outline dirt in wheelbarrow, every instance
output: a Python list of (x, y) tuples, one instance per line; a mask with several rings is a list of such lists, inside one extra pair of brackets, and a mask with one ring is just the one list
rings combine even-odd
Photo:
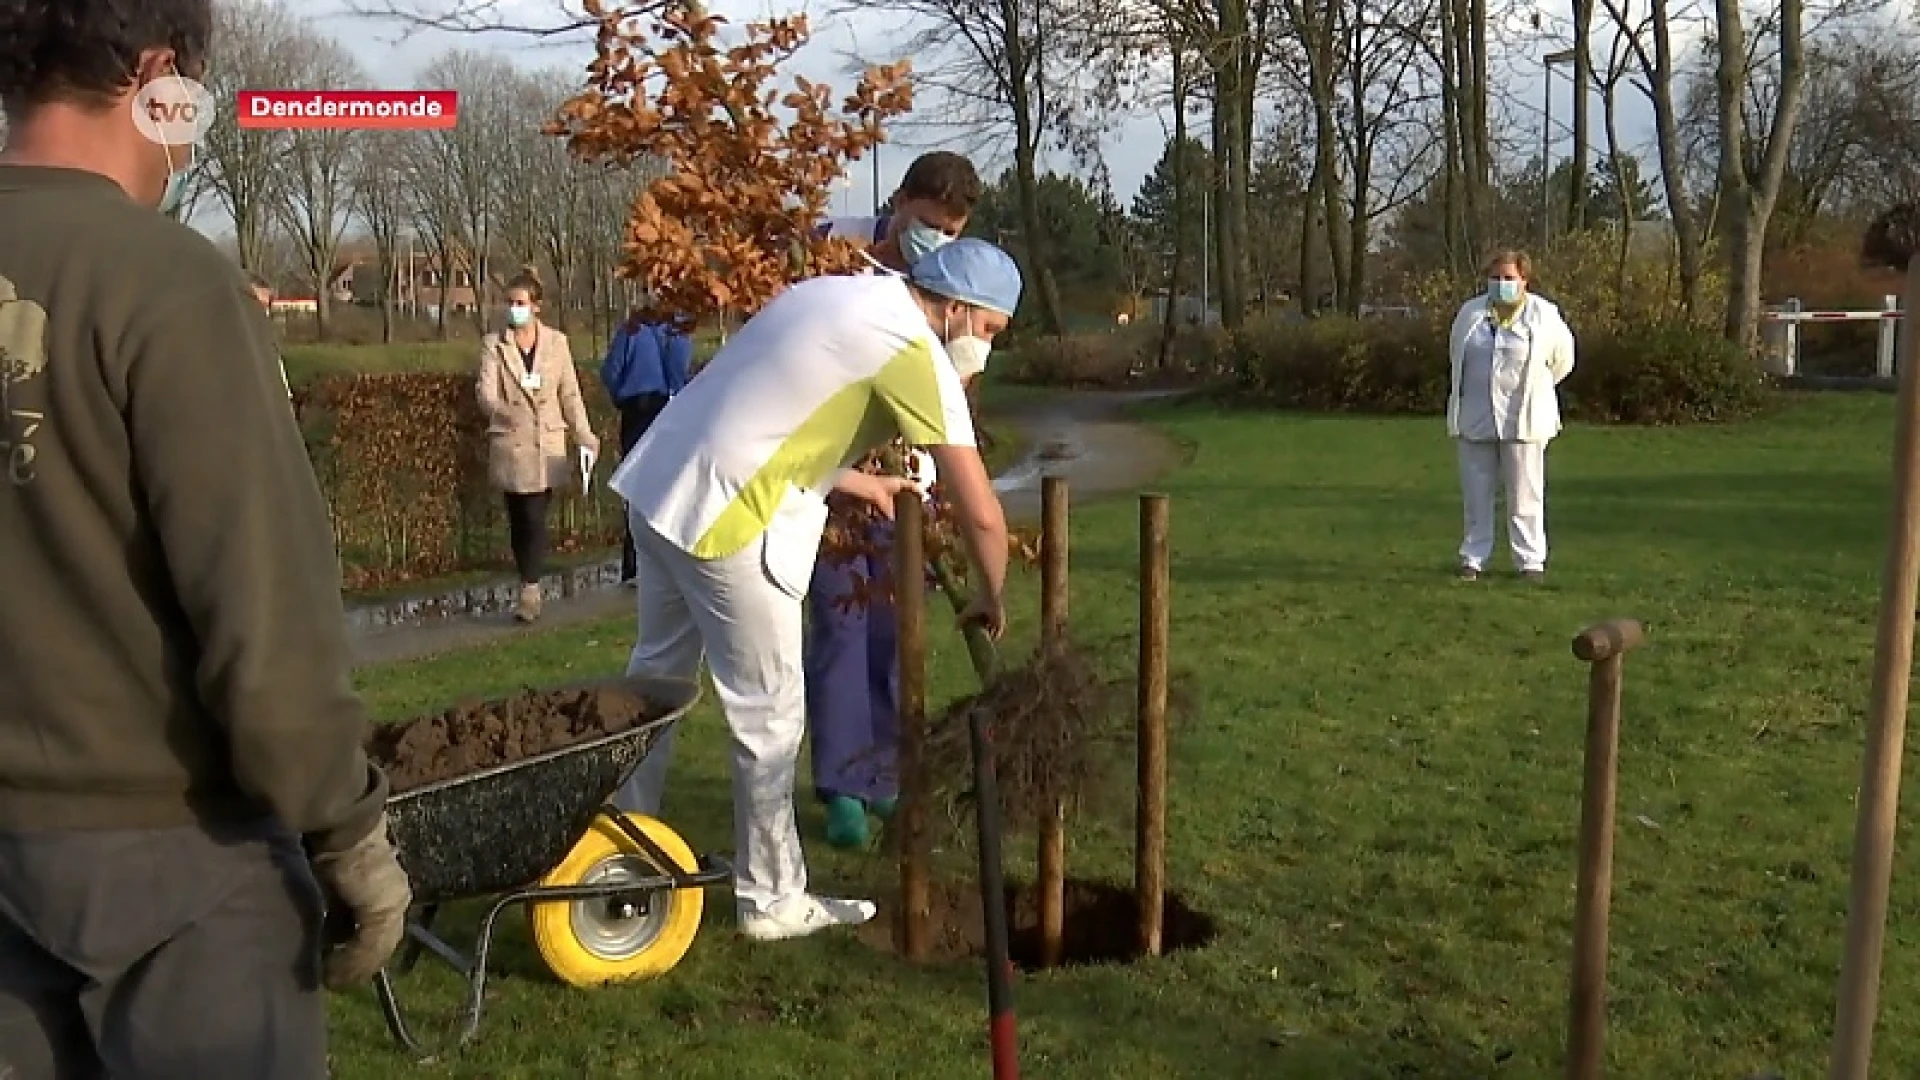
[[(1069, 879), (1065, 886), (1061, 966), (1126, 964), (1142, 958), (1136, 943), (1138, 906), (1132, 889), (1105, 882)], [(930, 962), (969, 961), (987, 956), (983, 902), (977, 882), (934, 882), (930, 890)], [(1037, 894), (1030, 886), (1009, 882), (1007, 889), (1009, 955), (1017, 969), (1029, 971), (1039, 969), (1041, 944)], [(1163, 896), (1162, 953), (1205, 947), (1218, 935), (1214, 918), (1191, 907), (1183, 897), (1171, 891)], [(862, 942), (881, 951), (897, 953), (898, 900), (883, 901), (878, 916), (858, 929)]]
[(395, 794), (522, 760), (601, 737), (618, 734), (655, 717), (663, 710), (628, 688), (612, 685), (582, 689), (525, 691), (505, 699), (459, 705), (442, 713), (376, 729), (366, 745), (370, 757), (387, 773), (391, 791)]

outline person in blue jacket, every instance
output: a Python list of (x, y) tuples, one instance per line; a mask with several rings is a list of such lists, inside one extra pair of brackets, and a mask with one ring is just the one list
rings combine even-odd
[[(600, 379), (619, 412), (622, 457), (630, 453), (670, 399), (684, 388), (690, 375), (694, 346), (687, 326), (675, 322), (647, 322), (636, 313), (623, 323), (612, 340), (600, 370)], [(636, 572), (636, 557), (630, 530), (623, 536), (621, 580), (624, 585), (633, 586)]]

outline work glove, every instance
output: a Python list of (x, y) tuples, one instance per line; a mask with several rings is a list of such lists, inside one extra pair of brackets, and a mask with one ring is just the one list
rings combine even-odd
[(323, 982), (329, 990), (343, 990), (371, 981), (395, 951), (404, 937), (406, 914), (413, 900), (409, 882), (389, 838), (385, 814), (364, 839), (343, 851), (313, 857), (312, 865), (326, 897), (328, 917), (323, 957)]

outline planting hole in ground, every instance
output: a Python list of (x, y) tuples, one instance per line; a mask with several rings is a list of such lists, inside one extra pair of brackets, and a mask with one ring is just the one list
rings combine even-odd
[[(1130, 963), (1142, 958), (1136, 942), (1137, 903), (1131, 888), (1104, 882), (1069, 879), (1066, 886), (1062, 967)], [(937, 962), (976, 960), (986, 956), (985, 926), (979, 886), (974, 883), (937, 883), (931, 888), (930, 943), (928, 959)], [(1016, 967), (1026, 972), (1039, 968), (1040, 940), (1036, 892), (1026, 883), (1012, 883), (1007, 888), (1009, 951)], [(1170, 891), (1163, 898), (1162, 953), (1206, 947), (1218, 935), (1214, 918), (1189, 906), (1178, 893)], [(895, 928), (898, 917), (897, 897), (884, 903), (878, 916), (860, 929), (861, 939), (871, 947), (896, 953)]]

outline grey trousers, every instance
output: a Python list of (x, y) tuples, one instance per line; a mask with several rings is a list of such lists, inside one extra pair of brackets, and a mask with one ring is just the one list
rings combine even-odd
[(0, 1080), (322, 1080), (327, 1074), (324, 1003), (318, 979), (322, 896), (298, 840), (274, 828), (260, 825), (211, 833), (201, 829), (95, 832), (0, 832)]

